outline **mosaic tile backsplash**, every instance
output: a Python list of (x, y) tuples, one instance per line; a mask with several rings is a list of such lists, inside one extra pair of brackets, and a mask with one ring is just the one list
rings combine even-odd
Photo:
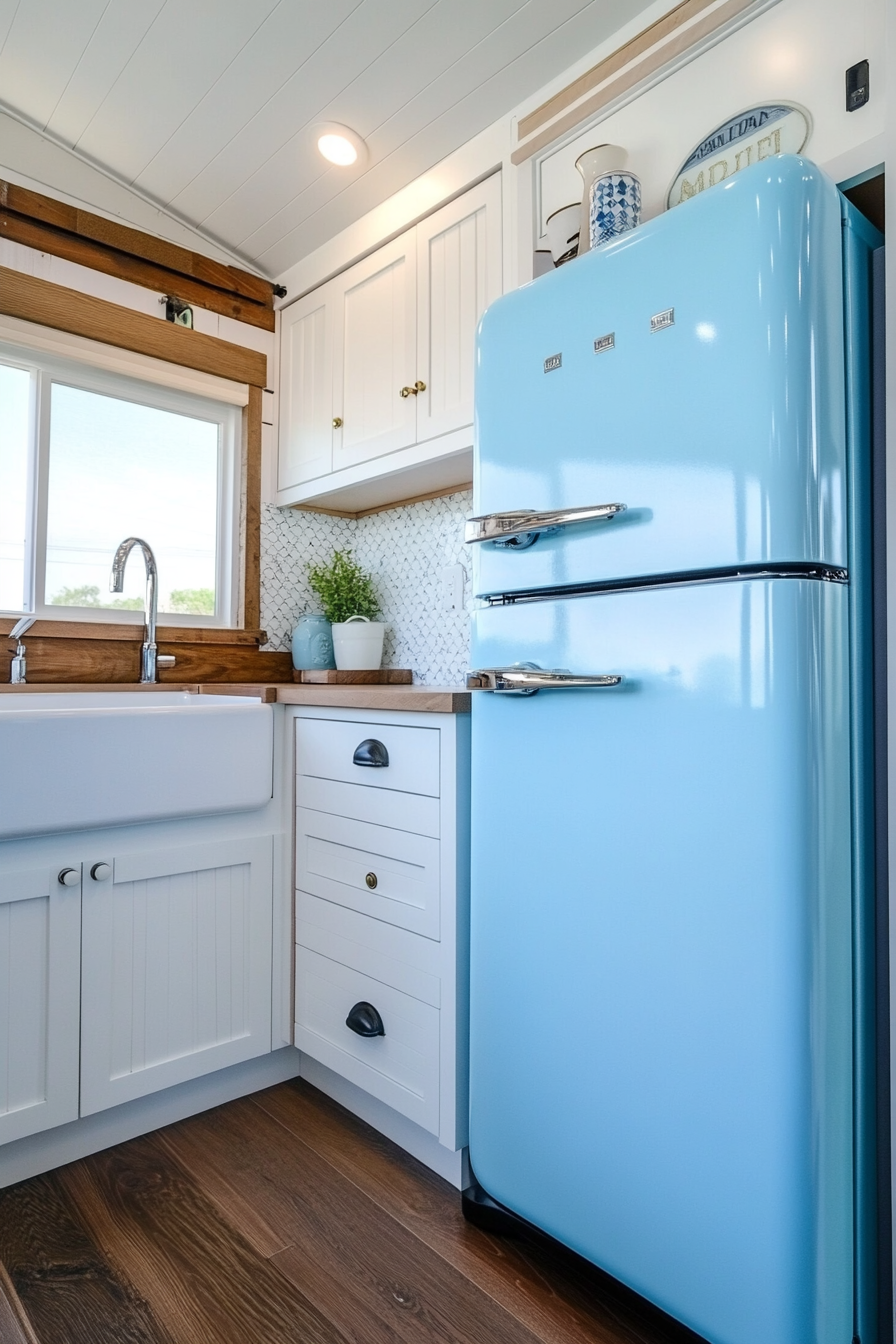
[[(262, 625), (269, 635), (268, 649), (289, 650), (293, 627), (302, 613), (320, 609), (307, 584), (307, 562), (328, 558), (333, 549), (351, 549), (358, 562), (374, 576), (386, 629), (383, 666), (413, 669), (415, 682), (427, 685), (460, 684), (469, 665), (469, 557), (463, 542), (463, 522), (472, 510), (472, 492), (462, 491), (446, 497), (405, 506), (356, 520), (266, 506), (262, 514), (261, 543), (261, 597)], [(441, 572), (444, 566), (461, 563), (466, 571), (464, 612), (442, 611)]]

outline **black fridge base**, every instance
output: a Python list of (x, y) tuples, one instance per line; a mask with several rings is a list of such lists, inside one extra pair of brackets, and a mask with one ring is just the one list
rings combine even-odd
[(544, 1233), (495, 1201), (478, 1183), (474, 1178), (469, 1186), (462, 1191), (462, 1211), (466, 1221), (494, 1235), (516, 1237), (524, 1236), (545, 1237)]
[(562, 1283), (572, 1277), (578, 1291), (591, 1291), (596, 1299), (605, 1302), (611, 1311), (620, 1307), (633, 1322), (637, 1322), (666, 1344), (709, 1344), (704, 1338), (614, 1277), (492, 1198), (471, 1173), (471, 1184), (461, 1192), (462, 1211), (466, 1222), (492, 1235), (526, 1240), (541, 1249), (545, 1257), (543, 1269), (552, 1265), (560, 1274), (559, 1294), (563, 1294)]

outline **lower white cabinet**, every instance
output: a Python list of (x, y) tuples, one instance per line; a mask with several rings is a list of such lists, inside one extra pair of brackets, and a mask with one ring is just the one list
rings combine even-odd
[(213, 840), (185, 846), (152, 836), (152, 828), (141, 828), (142, 849), (110, 845), (108, 831), (97, 845), (85, 834), (14, 843), (13, 857), (0, 846), (0, 1145), (272, 1051), (272, 972), (273, 836)]
[(59, 883), (55, 869), (48, 863), (0, 874), (0, 1144), (70, 1121), (78, 1116), (78, 1073), (81, 893), (79, 880), (74, 887)]
[[(308, 1055), (413, 1121), (454, 1152), (467, 1143), (467, 1052), (469, 843), (469, 715), (394, 713), (302, 707), (296, 718), (296, 1045)], [(386, 763), (371, 767), (370, 738), (380, 746), (373, 758)]]
[(81, 1114), (89, 1114), (270, 1051), (271, 1043), (272, 849), (269, 836), (251, 839), (219, 841), (177, 849), (129, 854), (105, 860), (110, 876), (98, 882), (86, 871), (83, 908)]

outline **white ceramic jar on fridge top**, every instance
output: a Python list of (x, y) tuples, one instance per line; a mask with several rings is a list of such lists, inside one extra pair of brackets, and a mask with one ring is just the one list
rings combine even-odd
[(375, 670), (381, 667), (385, 626), (383, 622), (374, 622), (363, 616), (353, 616), (347, 621), (332, 624), (332, 634), (336, 668), (341, 671), (356, 670)]

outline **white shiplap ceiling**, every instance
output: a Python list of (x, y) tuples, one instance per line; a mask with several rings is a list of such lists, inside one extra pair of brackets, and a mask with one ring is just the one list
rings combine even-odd
[[(212, 236), (265, 273), (274, 277), (427, 170), (647, 8), (647, 0), (0, 0), (0, 103)], [(315, 125), (330, 120), (349, 125), (366, 140), (371, 154), (363, 170), (330, 168), (317, 154)]]

